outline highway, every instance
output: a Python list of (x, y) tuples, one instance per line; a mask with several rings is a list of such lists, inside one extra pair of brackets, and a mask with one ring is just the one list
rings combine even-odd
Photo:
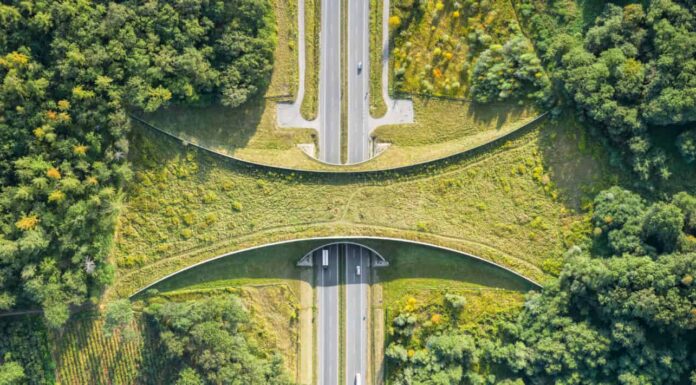
[(341, 164), (341, 51), (341, 1), (335, 0), (322, 0), (321, 5), (320, 61), (319, 96), (319, 160), (334, 164)]
[[(368, 322), (367, 318), (368, 308), (368, 285), (370, 274), (370, 252), (364, 248), (354, 245), (347, 244), (345, 256), (345, 350), (345, 385), (352, 385), (356, 384), (356, 374), (360, 374), (362, 384), (366, 384), (367, 372)], [(357, 274), (358, 265), (361, 273)]]
[(315, 252), (313, 264), (316, 276), (315, 280), (317, 287), (317, 302), (318, 310), (317, 319), (318, 385), (338, 385), (339, 381), (339, 296), (339, 245), (332, 245), (325, 248), (329, 250), (329, 265), (326, 269), (322, 265), (322, 249)]
[[(347, 41), (348, 47), (348, 123), (348, 164), (363, 162), (371, 158), (370, 149), (369, 106), (369, 64), (370, 60), (369, 43), (369, 0), (348, 0), (348, 37)], [(357, 69), (361, 62), (362, 70)]]

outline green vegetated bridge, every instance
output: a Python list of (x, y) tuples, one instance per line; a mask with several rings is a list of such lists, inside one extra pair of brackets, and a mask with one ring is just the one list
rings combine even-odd
[[(317, 378), (320, 384), (339, 383), (342, 376), (347, 384), (359, 381), (366, 383), (378, 374), (379, 358), (384, 342), (383, 333), (386, 315), (384, 308), (384, 296), (399, 296), (398, 289), (392, 291), (390, 283), (415, 280), (422, 282), (454, 281), (464, 282), (471, 288), (525, 292), (540, 287), (537, 283), (511, 270), (479, 257), (449, 249), (418, 242), (378, 237), (327, 237), (280, 242), (229, 253), (198, 263), (167, 276), (138, 291), (132, 298), (137, 299), (153, 294), (176, 295), (176, 293), (212, 290), (237, 286), (282, 284), (288, 286), (297, 296), (299, 305), (298, 340), (298, 380)], [(381, 288), (372, 291), (375, 285)]]

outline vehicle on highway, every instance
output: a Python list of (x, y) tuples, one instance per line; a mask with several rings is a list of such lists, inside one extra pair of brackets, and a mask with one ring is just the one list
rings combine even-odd
[(361, 274), (361, 269), (360, 265), (357, 265), (356, 268), (356, 275), (360, 276)]
[(323, 249), (322, 252), (322, 264), (323, 268), (327, 268), (329, 264), (329, 252), (327, 249)]
[(362, 61), (360, 61), (357, 66), (358, 73), (361, 73), (363, 66)]
[(354, 385), (359, 385), (361, 384), (361, 380), (360, 373), (356, 373), (355, 378)]

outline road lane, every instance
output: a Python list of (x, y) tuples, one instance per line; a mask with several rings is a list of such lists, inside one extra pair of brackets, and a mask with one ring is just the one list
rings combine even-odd
[[(366, 384), (367, 374), (367, 340), (368, 336), (367, 329), (368, 298), (367, 294), (370, 271), (370, 252), (366, 249), (357, 245), (346, 244), (345, 262), (345, 310), (345, 350), (346, 354), (345, 365), (345, 371), (346, 385), (355, 385), (356, 374), (360, 375), (362, 384)], [(357, 274), (357, 266), (360, 266), (360, 275)]]
[[(349, 164), (362, 162), (371, 158), (370, 149), (369, 112), (369, 73), (370, 69), (369, 38), (369, 0), (349, 0), (348, 13), (348, 138), (348, 155), (347, 159)], [(362, 69), (358, 70), (359, 63), (362, 63)]]
[(320, 62), (319, 117), (320, 121), (319, 128), (319, 159), (325, 162), (335, 164), (341, 163), (341, 75), (340, 55), (341, 49), (341, 0), (322, 0), (321, 5), (322, 14), (321, 19), (320, 46)]
[(339, 245), (332, 245), (325, 248), (329, 250), (329, 265), (326, 269), (322, 265), (322, 248), (315, 252), (313, 261), (317, 291), (317, 303), (318, 309), (317, 324), (318, 384), (323, 385), (338, 385), (339, 377), (339, 263)]

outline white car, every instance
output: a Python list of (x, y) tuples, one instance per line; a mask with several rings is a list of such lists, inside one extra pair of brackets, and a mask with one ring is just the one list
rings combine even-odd
[(363, 67), (363, 63), (360, 61), (357, 66), (358, 73), (361, 73)]
[(356, 373), (354, 383), (354, 385), (361, 385), (361, 380), (360, 373)]
[(360, 265), (357, 265), (356, 268), (356, 275), (360, 276), (361, 274), (361, 269)]

